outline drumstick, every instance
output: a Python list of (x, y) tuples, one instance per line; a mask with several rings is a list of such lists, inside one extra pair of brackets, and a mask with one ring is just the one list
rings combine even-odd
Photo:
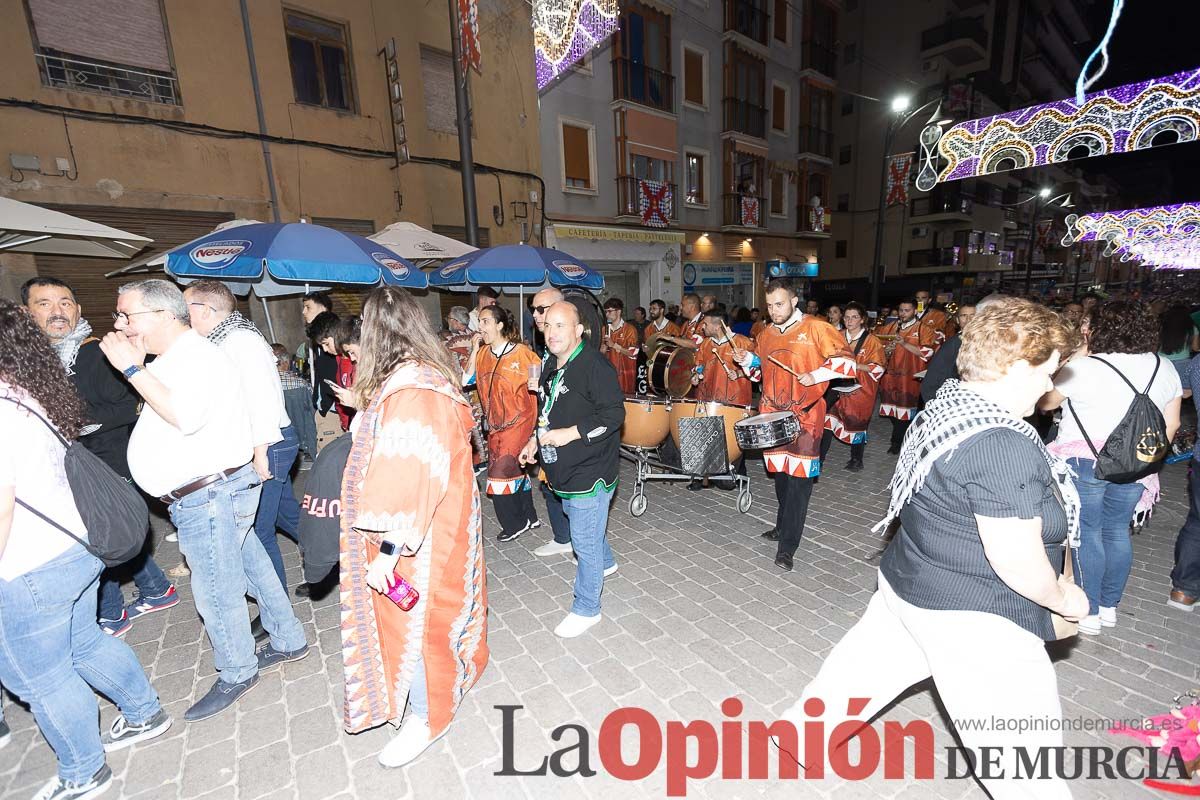
[(778, 360), (773, 356), (768, 356), (768, 360), (777, 366), (781, 368), (796, 378), (798, 379), (802, 376), (789, 367)]

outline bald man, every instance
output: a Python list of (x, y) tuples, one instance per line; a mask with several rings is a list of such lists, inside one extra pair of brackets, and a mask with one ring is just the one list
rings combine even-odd
[(585, 346), (578, 308), (568, 302), (553, 303), (546, 313), (543, 330), (550, 354), (539, 382), (539, 414), (537, 430), (520, 455), (521, 463), (541, 462), (551, 489), (560, 499), (570, 526), (571, 543), (577, 559), (573, 604), (570, 613), (554, 630), (562, 638), (577, 638), (601, 620), (600, 601), (604, 578), (618, 569), (606, 535), (609, 506), (616, 488), (620, 446), (619, 432), (624, 420), (624, 400), (613, 365), (597, 349)]
[(660, 335), (660, 340), (670, 341), (682, 347), (692, 350), (698, 350), (703, 341), (703, 333), (701, 329), (702, 313), (702, 301), (698, 295), (690, 293), (684, 295), (681, 302), (681, 318), (679, 322), (680, 334), (676, 336)]
[[(551, 541), (538, 547), (533, 551), (535, 555), (543, 557), (572, 554), (572, 550), (569, 522), (564, 513), (562, 500), (548, 485), (544, 471), (539, 471), (539, 482), (553, 536)], [(558, 288), (548, 287), (535, 294), (532, 303), (532, 315), (537, 330), (544, 338), (547, 313), (551, 307), (564, 302), (564, 296)], [(547, 349), (538, 354), (542, 356), (541, 375), (548, 371), (547, 363), (552, 361), (554, 357)], [(529, 389), (535, 393), (539, 390), (539, 380), (531, 378)]]

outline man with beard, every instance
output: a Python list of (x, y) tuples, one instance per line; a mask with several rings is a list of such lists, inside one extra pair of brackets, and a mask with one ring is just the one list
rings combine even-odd
[(672, 338), (680, 335), (680, 328), (666, 317), (666, 305), (662, 299), (653, 299), (649, 306), (649, 320), (644, 332), (644, 343), (643, 348), (648, 358), (653, 358), (655, 352), (661, 344), (657, 341), (662, 337)]
[[(659, 338), (664, 341), (669, 341), (690, 350), (698, 350), (703, 340), (703, 334), (701, 330), (702, 312), (702, 301), (698, 295), (690, 293), (684, 295), (682, 299), (679, 325), (680, 333), (675, 336), (660, 335)], [(715, 298), (712, 299), (715, 306)]]
[(623, 319), (623, 301), (618, 298), (610, 298), (603, 305), (607, 321), (602, 343), (600, 349), (615, 369), (621, 390), (626, 395), (633, 395), (636, 388), (637, 358), (640, 351), (637, 330)]
[[(133, 425), (137, 422), (137, 398), (121, 375), (113, 369), (100, 350), (99, 340), (90, 336), (92, 328), (86, 320), (70, 286), (59, 280), (48, 277), (34, 277), (21, 287), (22, 301), (33, 318), (51, 341), (88, 411), (88, 422), (99, 426), (91, 433), (80, 437), (83, 445), (127, 481), (131, 481), (127, 457), (128, 442)], [(134, 619), (178, 605), (179, 599), (175, 588), (148, 552), (144, 551), (126, 564), (106, 571), (101, 575), (98, 611), (100, 625), (105, 632), (117, 636), (127, 633)], [(134, 601), (126, 606), (120, 587), (120, 574), (131, 571), (138, 595)]]
[(889, 454), (898, 454), (906, 432), (919, 407), (921, 384), (915, 374), (925, 370), (927, 364), (937, 348), (936, 329), (917, 318), (917, 300), (905, 299), (898, 304), (898, 319), (877, 329), (876, 333), (885, 343), (885, 354), (888, 360), (885, 374), (880, 382), (881, 404), (879, 414), (892, 420), (892, 433)]
[(939, 304), (932, 303), (930, 292), (926, 290), (921, 290), (916, 293), (916, 318), (933, 332), (935, 339), (935, 349), (943, 344), (947, 338), (957, 332), (953, 322)]

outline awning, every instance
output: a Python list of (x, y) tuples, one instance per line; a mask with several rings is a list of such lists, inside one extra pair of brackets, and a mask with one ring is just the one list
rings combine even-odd
[(151, 243), (151, 239), (10, 198), (0, 197), (0, 253), (19, 253), (129, 259)]

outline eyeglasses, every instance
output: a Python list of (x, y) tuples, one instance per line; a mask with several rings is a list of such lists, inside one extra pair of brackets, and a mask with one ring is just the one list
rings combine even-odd
[(208, 308), (215, 311), (216, 309), (210, 305), (205, 303), (196, 302), (192, 302), (187, 304), (189, 308), (194, 306), (197, 307)]
[(549, 305), (536, 305), (532, 307), (532, 311), (536, 314), (545, 314), (551, 306)]
[(128, 324), (130, 320), (130, 317), (142, 314), (158, 313), (164, 310), (162, 309), (156, 309), (150, 310), (129, 313), (121, 312), (113, 312), (112, 315), (114, 322), (119, 322), (124, 324)]

